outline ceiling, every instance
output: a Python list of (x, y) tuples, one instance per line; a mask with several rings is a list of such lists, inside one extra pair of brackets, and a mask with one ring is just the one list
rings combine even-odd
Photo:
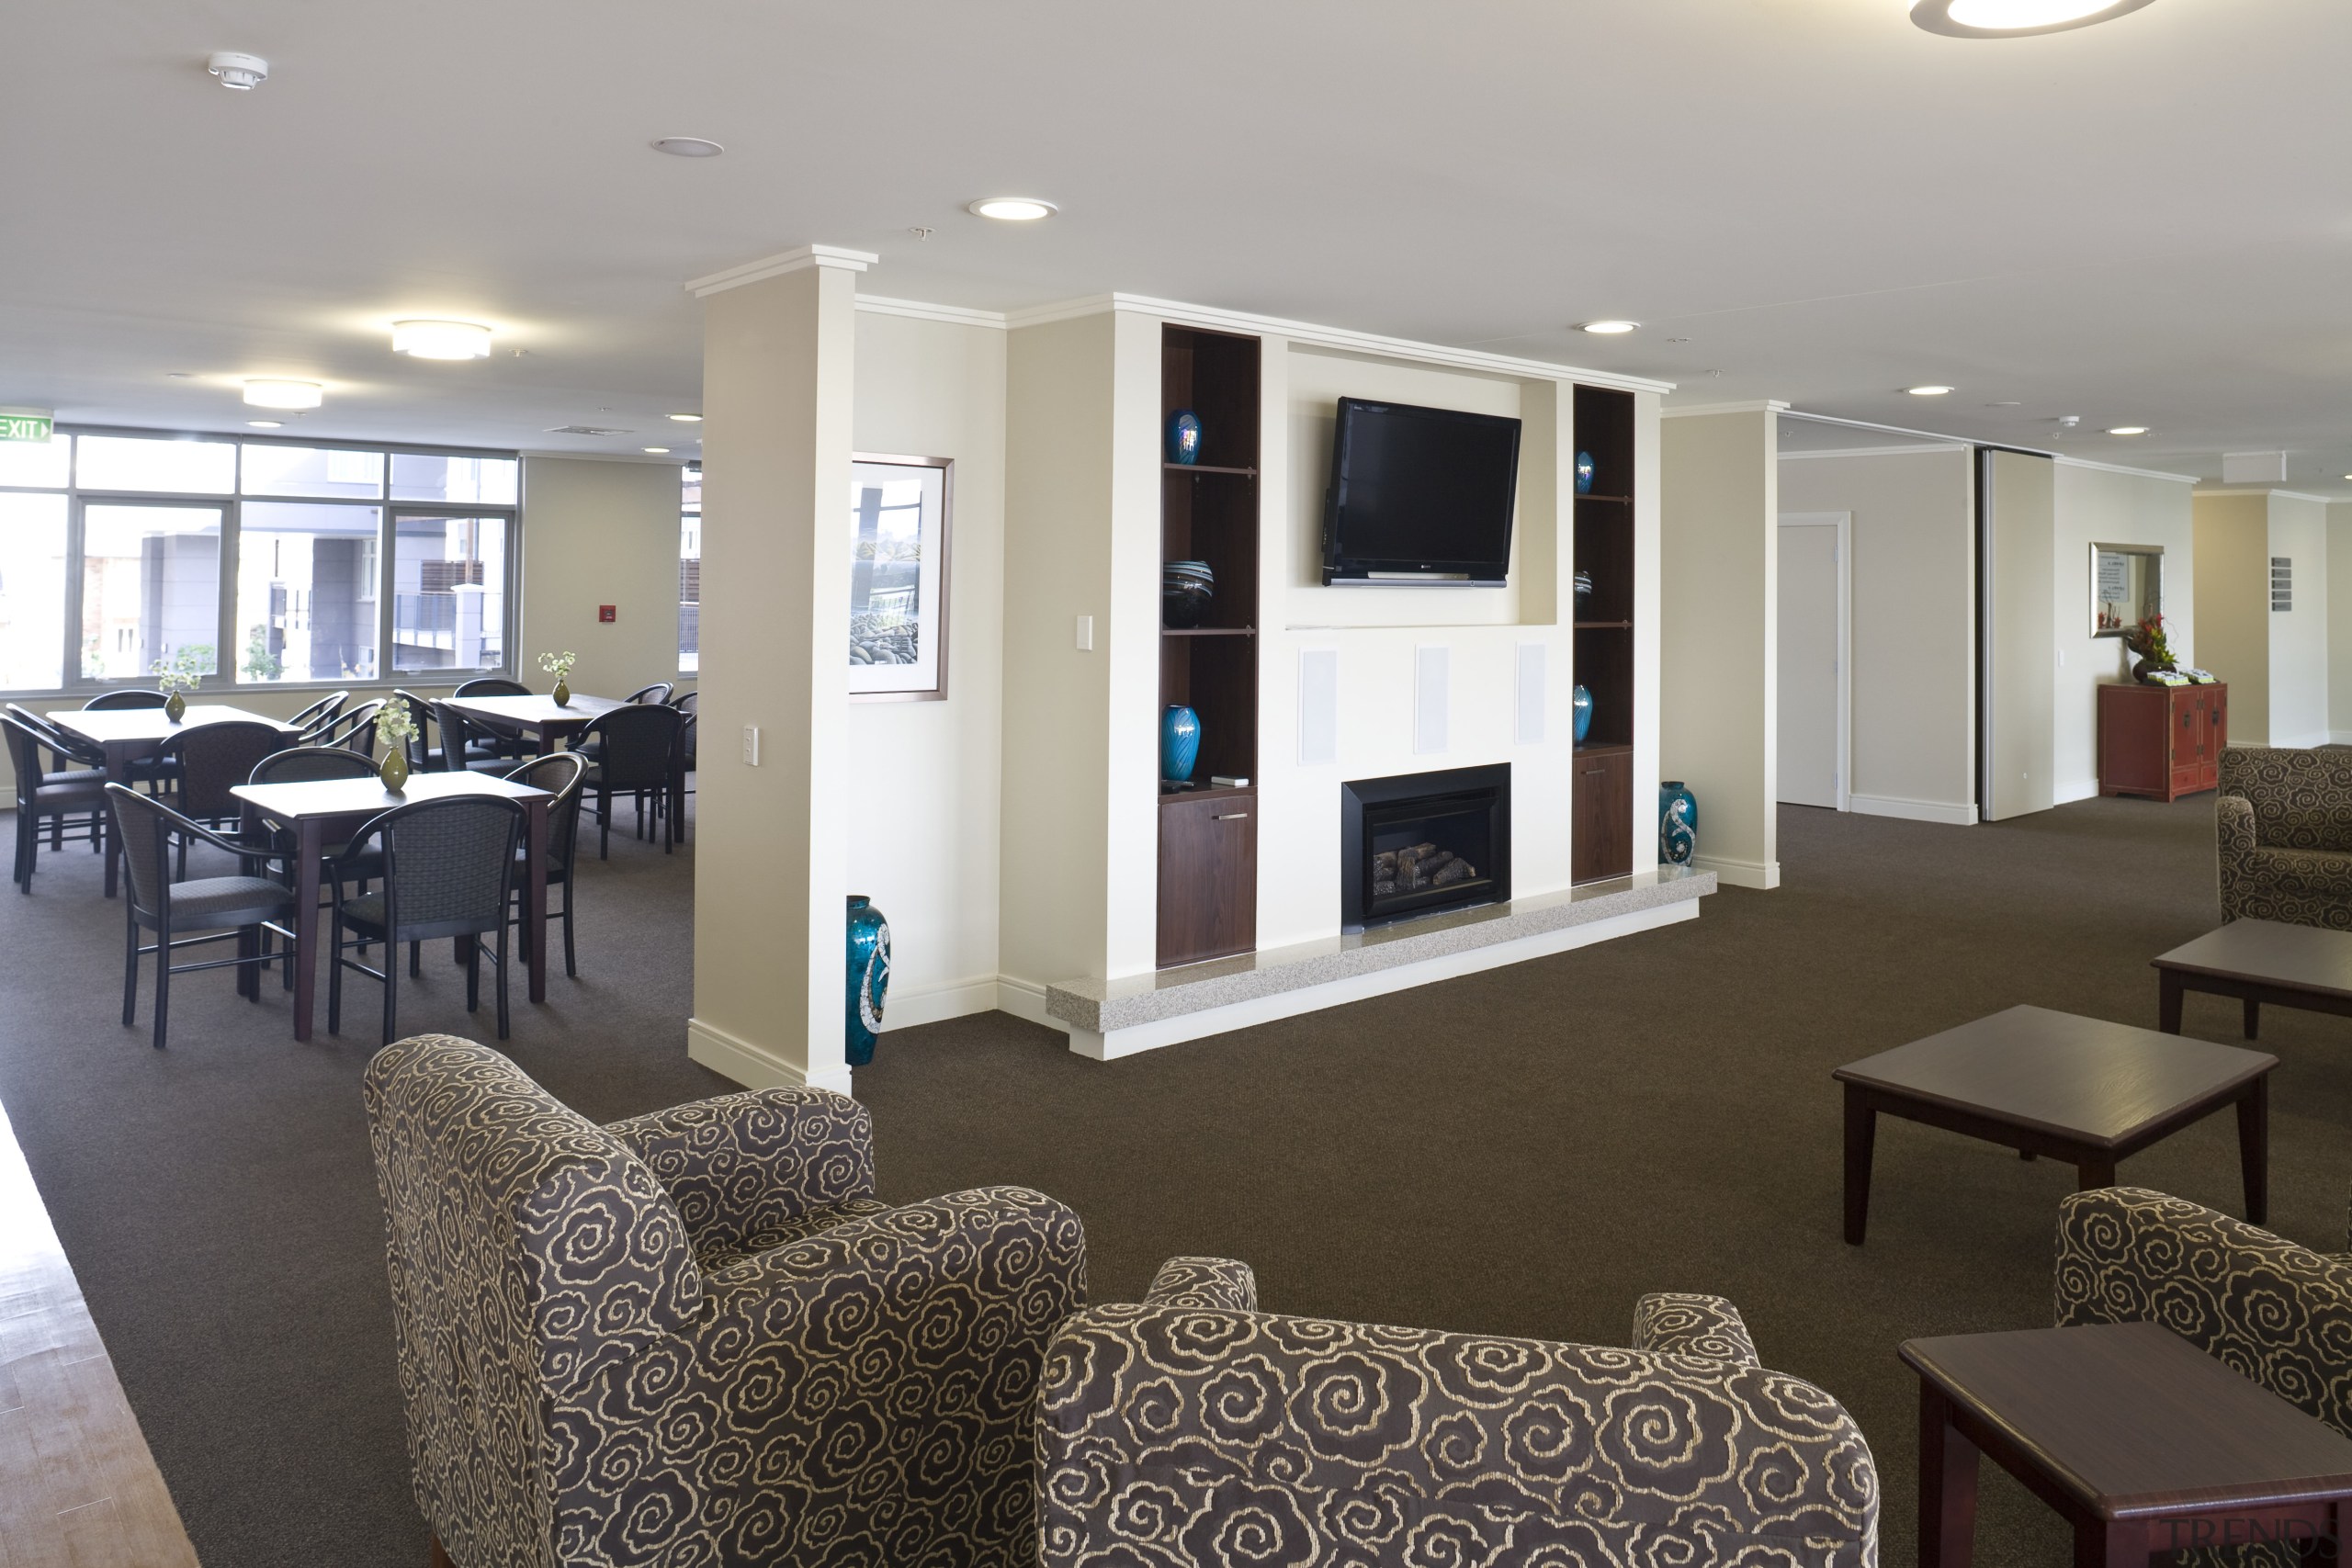
[[(1196, 0), (1182, 6), (711, 0), (660, 6), (605, 0), (417, 0), (366, 7), (292, 0), (78, 0), (11, 15), (12, 78), (0, 104), (0, 402), (53, 406), (63, 420), (180, 428), (238, 429), (243, 376), (323, 380), (326, 408), (288, 419), (287, 433), (621, 454), (692, 439), (661, 416), (697, 406), (700, 319), (683, 281), (812, 240), (880, 253), (867, 292), (1001, 310), (1116, 289), (1668, 378), (1680, 404), (1778, 398), (1807, 411), (2216, 477), (2223, 450), (2288, 448), (2291, 486), (2352, 497), (2352, 97), (2340, 85), (2352, 17), (2343, 0), (2165, 0), (2107, 25), (2024, 40), (1959, 41), (1911, 27), (1905, 0)], [(404, 315), (458, 315), (499, 327), (490, 362), (418, 363), (388, 353), (388, 323)], [(1023, 227), (973, 219), (964, 202), (1008, 191), (1057, 200), (1061, 216)], [(200, 67), (222, 48), (266, 55), (272, 78), (253, 94), (225, 92)], [(682, 161), (647, 147), (665, 134), (719, 140), (724, 158)], [(1568, 326), (1604, 314), (1641, 320), (1640, 333), (1602, 340)], [(622, 428), (605, 439), (547, 434), (572, 423)], [(1959, 389), (1932, 401), (1899, 390), (1926, 381)]]

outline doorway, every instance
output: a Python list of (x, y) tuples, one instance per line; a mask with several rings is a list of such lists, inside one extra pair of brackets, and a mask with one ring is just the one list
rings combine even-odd
[(1780, 518), (1778, 564), (1778, 687), (1777, 769), (1778, 798), (1782, 803), (1844, 811), (1850, 807), (1850, 513), (1783, 513)]

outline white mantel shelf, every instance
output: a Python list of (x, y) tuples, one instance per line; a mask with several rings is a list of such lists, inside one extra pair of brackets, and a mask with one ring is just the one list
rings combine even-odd
[(1069, 1031), (1073, 1051), (1103, 1060), (1553, 953), (1698, 916), (1700, 899), (1718, 889), (1714, 873), (1667, 867), (1546, 895), (1441, 915), (1370, 931), (1117, 980), (1071, 979), (1046, 987), (1046, 1012)]

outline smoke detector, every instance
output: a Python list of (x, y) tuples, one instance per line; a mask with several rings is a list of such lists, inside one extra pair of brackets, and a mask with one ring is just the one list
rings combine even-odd
[(268, 62), (260, 56), (234, 51), (219, 51), (209, 55), (206, 69), (226, 88), (240, 91), (250, 91), (268, 78)]

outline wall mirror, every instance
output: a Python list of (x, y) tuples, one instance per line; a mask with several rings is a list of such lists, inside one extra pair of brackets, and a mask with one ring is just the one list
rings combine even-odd
[(2162, 614), (2163, 547), (2095, 543), (2091, 545), (2091, 614), (2094, 637), (2123, 637), (2143, 619)]

